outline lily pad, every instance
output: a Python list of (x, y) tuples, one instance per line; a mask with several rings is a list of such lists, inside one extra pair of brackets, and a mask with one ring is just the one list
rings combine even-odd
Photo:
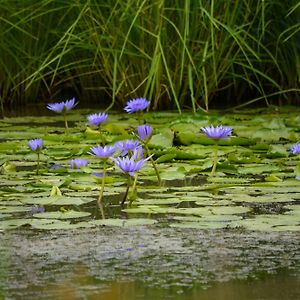
[(32, 216), (36, 218), (49, 219), (55, 219), (60, 220), (71, 219), (75, 219), (85, 217), (87, 217), (91, 215), (92, 214), (88, 212), (84, 212), (78, 211), (69, 210), (64, 212), (60, 211), (48, 212), (35, 214)]
[(220, 229), (228, 227), (226, 223), (216, 222), (182, 222), (180, 223), (176, 223), (168, 225), (171, 227), (182, 228), (186, 228), (203, 229)]
[(0, 206), (0, 213), (4, 214), (9, 213), (9, 214), (16, 213), (27, 212), (31, 211), (31, 207), (19, 206)]
[(96, 225), (111, 226), (124, 227), (139, 226), (152, 225), (157, 223), (157, 221), (152, 219), (138, 218), (134, 219), (134, 218), (130, 219), (113, 219), (95, 220), (90, 222), (91, 224)]
[(10, 220), (6, 220), (0, 221), (0, 229), (5, 230), (10, 229), (14, 229), (29, 223), (29, 220), (27, 219), (8, 219)]
[(96, 201), (96, 198), (90, 197), (81, 197), (55, 196), (48, 197), (50, 196), (46, 197), (30, 197), (24, 198), (20, 201), (25, 204), (40, 205), (42, 206), (47, 205), (56, 205), (60, 206), (69, 205), (75, 205), (77, 206), (86, 204), (91, 202)]
[(64, 221), (52, 219), (35, 219), (31, 220), (30, 224), (34, 229), (45, 230), (66, 230), (80, 228), (89, 228), (94, 227), (93, 225), (88, 223), (89, 222), (83, 222), (73, 223), (73, 224), (68, 221)]

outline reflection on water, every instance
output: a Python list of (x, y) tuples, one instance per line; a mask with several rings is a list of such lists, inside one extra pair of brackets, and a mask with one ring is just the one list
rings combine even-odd
[[(31, 294), (33, 298), (40, 299), (44, 299), (73, 300), (77, 299), (94, 300), (136, 300), (140, 299), (147, 300), (159, 299), (182, 300), (236, 300), (255, 300), (259, 299), (264, 300), (293, 300), (300, 299), (300, 278), (298, 277), (285, 274), (269, 275), (259, 280), (238, 280), (221, 283), (217, 283), (209, 288), (204, 289), (196, 284), (193, 288), (183, 288), (179, 286), (165, 289), (149, 287), (140, 282), (132, 281), (113, 281), (108, 283), (98, 282), (88, 274), (87, 270), (79, 266), (74, 272), (73, 276), (57, 285), (47, 284), (43, 289), (43, 297), (39, 298), (38, 297), (40, 291), (36, 289), (36, 293)], [(32, 293), (35, 289), (30, 287)]]
[(57, 231), (50, 233), (29, 231), (25, 229), (0, 233), (0, 299), (33, 299), (46, 300), (55, 299), (70, 300), (77, 299), (92, 300), (96, 299), (115, 300), (151, 300), (155, 299), (186, 300), (235, 300), (293, 300), (300, 299), (299, 246), (299, 236), (295, 233), (267, 233), (243, 232), (220, 230), (208, 231), (149, 228), (145, 227), (129, 228), (104, 228), (100, 230)]

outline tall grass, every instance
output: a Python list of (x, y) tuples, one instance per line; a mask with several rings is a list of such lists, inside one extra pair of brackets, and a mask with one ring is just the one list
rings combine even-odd
[(122, 107), (129, 98), (144, 96), (152, 100), (151, 109), (176, 109), (179, 113), (183, 109), (202, 110), (206, 111), (212, 106), (234, 105), (257, 99), (269, 104), (268, 95), (287, 95), (283, 90), (294, 91), (299, 89), (299, 13), (300, 7), (299, 2), (288, 3), (277, 0), (262, 1), (170, 0), (111, 0), (105, 1), (90, 0), (86, 1), (68, 0), (14, 1), (0, 0), (2, 33), (0, 44), (0, 96), (1, 104), (49, 101), (70, 94), (78, 96), (83, 103), (93, 102), (115, 108)]

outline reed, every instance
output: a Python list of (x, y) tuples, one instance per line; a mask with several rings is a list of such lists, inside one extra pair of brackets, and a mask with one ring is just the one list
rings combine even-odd
[(2, 112), (7, 104), (17, 105), (29, 103), (49, 102), (60, 97), (77, 96), (84, 105), (94, 101), (108, 108), (122, 108), (129, 98), (144, 97), (151, 99), (151, 109), (176, 109), (179, 113), (184, 109), (208, 111), (211, 106), (232, 106), (253, 103), (255, 99), (261, 99), (268, 105), (270, 101), (269, 95), (282, 95), (281, 99), (283, 103), (289, 103), (288, 91), (299, 91), (299, 15), (300, 5), (296, 0), (288, 3), (277, 0), (257, 1), (173, 0), (132, 0), (102, 1), (90, 0), (86, 1), (66, 0), (16, 1), (4, 0), (0, 2), (2, 28), (0, 48), (0, 99)]

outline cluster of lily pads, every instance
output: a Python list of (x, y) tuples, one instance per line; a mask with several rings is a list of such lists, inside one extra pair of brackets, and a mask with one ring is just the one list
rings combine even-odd
[[(147, 99), (129, 101), (125, 108), (126, 114), (91, 113), (80, 109), (68, 114), (76, 105), (75, 99), (49, 104), (48, 108), (63, 115), (65, 123), (65, 135), (59, 123), (62, 117), (39, 117), (13, 118), (2, 120), (0, 131), (5, 140), (0, 149), (2, 155), (0, 201), (0, 229), (26, 225), (41, 229), (90, 227), (108, 224), (120, 225), (151, 224), (163, 215), (169, 219), (168, 226), (202, 228), (246, 227), (252, 229), (299, 230), (298, 203), (300, 199), (299, 182), (292, 172), (294, 168), (298, 180), (299, 168), (295, 155), (299, 153), (300, 143), (291, 144), (299, 139), (296, 115), (288, 119), (275, 117), (270, 113), (265, 116), (250, 117), (246, 114), (230, 114), (226, 116), (185, 114), (181, 116), (168, 112), (144, 113), (148, 106), (141, 106)], [(206, 126), (214, 123), (234, 124), (234, 131), (228, 126)], [(19, 140), (29, 140), (28, 145), (33, 154)], [(22, 212), (26, 212), (25, 218), (16, 219)], [(98, 197), (97, 210), (93, 204)], [(261, 129), (256, 128), (267, 119)], [(5, 129), (10, 131), (9, 136), (5, 135)], [(132, 106), (138, 101), (140, 106)], [(40, 175), (35, 176), (33, 170)]]
[[(137, 140), (131, 139), (117, 142), (113, 145), (107, 145), (103, 136), (101, 135), (101, 141), (102, 145), (91, 147), (89, 154), (100, 158), (103, 162), (102, 183), (98, 203), (100, 207), (103, 196), (106, 172), (106, 164), (107, 160), (113, 161), (117, 167), (121, 169), (124, 173), (128, 175), (128, 186), (123, 200), (120, 204), (123, 206), (128, 196), (128, 192), (132, 176), (134, 179), (133, 188), (133, 192), (131, 196), (130, 203), (135, 199), (134, 195), (137, 178), (137, 172), (141, 170), (145, 163), (150, 159), (154, 169), (158, 180), (158, 184), (161, 185), (161, 179), (157, 168), (151, 154), (150, 155), (148, 144), (152, 136), (153, 128), (149, 125), (138, 125), (136, 130), (137, 134), (133, 133)], [(229, 138), (232, 133), (232, 128), (220, 125), (216, 126), (211, 125), (200, 129), (205, 135), (215, 141), (212, 170), (210, 175), (215, 176), (218, 160), (218, 140)], [(138, 113), (140, 122), (143, 122), (142, 113), (149, 106), (150, 102), (144, 98), (138, 98), (128, 101), (124, 109), (128, 114)], [(77, 104), (74, 97), (70, 100), (48, 104), (47, 108), (58, 113), (62, 113), (64, 117), (66, 133), (68, 129), (68, 125), (66, 113), (70, 110)], [(108, 114), (104, 112), (90, 114), (87, 117), (88, 125), (98, 128), (101, 134), (101, 126), (108, 118)], [(39, 171), (40, 157), (40, 153), (44, 145), (44, 141), (40, 138), (29, 140), (28, 145), (32, 151), (37, 152), (37, 175)], [(81, 158), (76, 158), (71, 160), (70, 165), (71, 169), (78, 169), (88, 165), (88, 160)], [(290, 152), (293, 154), (300, 154), (300, 142), (291, 147)], [(297, 175), (295, 179), (300, 179)]]

